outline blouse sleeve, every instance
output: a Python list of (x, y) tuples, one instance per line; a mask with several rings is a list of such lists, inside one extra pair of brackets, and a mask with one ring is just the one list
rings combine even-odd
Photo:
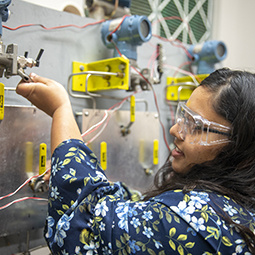
[(48, 214), (46, 222), (45, 237), (51, 250), (56, 254), (61, 251), (68, 251), (68, 254), (74, 254), (73, 247), (79, 250), (79, 246), (87, 244), (93, 239), (93, 231), (91, 223), (93, 222), (93, 216), (95, 212), (95, 207), (99, 200), (107, 195), (112, 196), (116, 199), (118, 198), (125, 199), (131, 199), (131, 194), (125, 186), (120, 183), (110, 183), (107, 179), (95, 155), (82, 141), (76, 140), (67, 140), (59, 145), (54, 152), (52, 156), (51, 176), (49, 185), (48, 208)]

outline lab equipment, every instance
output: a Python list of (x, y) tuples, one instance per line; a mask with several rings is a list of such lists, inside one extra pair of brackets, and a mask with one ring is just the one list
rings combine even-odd
[[(109, 48), (115, 48), (115, 44), (121, 53), (127, 57), (127, 58), (137, 60), (137, 46), (141, 44), (150, 40), (152, 35), (151, 28), (151, 24), (146, 16), (133, 15), (133, 16), (126, 16), (122, 22), (121, 19), (110, 20), (103, 23), (101, 31), (102, 39), (105, 45)], [(118, 50), (114, 49), (114, 57), (119, 56)]]
[(224, 60), (226, 58), (227, 54), (227, 49), (226, 44), (221, 41), (214, 40), (210, 41), (207, 41), (201, 44), (193, 45), (188, 48), (188, 52), (191, 54), (193, 63), (195, 65), (197, 65), (197, 73), (200, 74), (209, 74), (215, 71), (215, 64), (220, 62)]

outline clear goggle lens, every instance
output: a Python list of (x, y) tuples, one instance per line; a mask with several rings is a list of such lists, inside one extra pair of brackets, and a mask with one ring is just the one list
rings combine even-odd
[(186, 106), (183, 102), (179, 102), (176, 113), (176, 122), (178, 125), (178, 132), (182, 140), (187, 140), (193, 144), (197, 144), (209, 146), (211, 145), (225, 143), (229, 142), (230, 131), (230, 127), (219, 124), (215, 122), (209, 121), (198, 114), (194, 112)]

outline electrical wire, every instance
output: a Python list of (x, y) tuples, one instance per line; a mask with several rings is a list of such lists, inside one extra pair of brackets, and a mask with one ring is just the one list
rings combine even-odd
[[(148, 69), (150, 66), (152, 61), (153, 63), (157, 58), (158, 54), (157, 56), (157, 50), (155, 50), (152, 54), (148, 62), (147, 67)], [(155, 47), (154, 45), (153, 47)]]
[(158, 50), (154, 51), (148, 62), (147, 68), (149, 68), (150, 64), (151, 66), (151, 72), (150, 77), (153, 77), (154, 75), (155, 62), (159, 55), (157, 52), (157, 51)]
[(108, 124), (110, 119), (107, 120), (107, 121), (99, 132), (87, 142), (86, 141), (86, 145), (90, 144), (91, 143), (99, 137), (105, 129)]
[(87, 135), (95, 131), (106, 121), (106, 122), (100, 131), (93, 137), (87, 142), (86, 141), (86, 145), (93, 142), (94, 140), (100, 136), (108, 124), (110, 119), (115, 112), (121, 108), (125, 101), (127, 101), (131, 96), (137, 94), (135, 93), (139, 93), (136, 90), (135, 92), (128, 96), (124, 98), (119, 102), (110, 107), (109, 109), (105, 110), (105, 112), (102, 120), (98, 122), (98, 123), (94, 125), (82, 134), (83, 139), (86, 135)]
[(190, 72), (184, 70), (177, 67), (165, 64), (163, 66), (167, 67), (168, 68), (172, 69), (176, 71), (177, 69), (177, 71), (187, 75), (191, 77), (195, 85), (198, 86), (199, 84), (195, 76), (195, 75)]
[[(99, 128), (107, 119), (108, 118), (107, 124), (103, 126), (102, 130), (88, 142), (85, 144), (88, 144), (95, 140), (96, 138), (100, 136), (100, 135), (106, 127), (110, 119), (109, 116), (108, 112), (111, 111), (113, 113), (120, 109), (124, 103), (129, 98), (133, 95), (139, 92), (135, 91), (135, 92), (128, 96), (124, 98), (119, 102), (110, 107), (107, 111), (106, 109), (105, 112), (103, 119), (101, 121), (94, 125), (81, 135), (83, 137), (93, 132)], [(50, 171), (50, 168), (40, 175), (36, 175), (29, 178), (13, 192), (4, 196), (0, 197), (0, 201), (1, 200), (5, 198), (10, 197), (14, 195), (20, 190), (33, 179), (42, 176), (49, 171)], [(0, 209), (1, 211), (1, 207)]]
[[(165, 41), (171, 43), (171, 45), (175, 46), (173, 47), (178, 47), (183, 49), (185, 53), (188, 57), (189, 59), (193, 60), (193, 57), (188, 51), (181, 41), (177, 40), (178, 39), (172, 40), (159, 36), (159, 35), (152, 34), (154, 35), (151, 35), (163, 41)], [(175, 42), (179, 44), (177, 44), (173, 43)]]
[(32, 176), (29, 178), (21, 185), (13, 192), (4, 196), (0, 197), (0, 201), (1, 200), (5, 198), (10, 197), (14, 195), (27, 184), (33, 179), (39, 177), (43, 176), (43, 175), (49, 171), (51, 169), (47, 169), (43, 174), (39, 175), (40, 174), (33, 176)]
[(152, 85), (143, 75), (143, 74), (140, 73), (135, 67), (131, 65), (131, 68), (135, 70), (148, 84), (150, 87), (153, 93), (155, 104), (158, 114), (159, 120), (163, 133), (163, 138), (166, 146), (169, 151), (171, 151), (169, 145), (167, 141), (166, 136), (165, 128), (161, 120), (159, 107), (158, 104), (157, 97), (154, 89)]
[[(178, 69), (182, 69), (184, 66), (192, 64), (191, 63), (191, 61), (187, 61), (178, 66)], [(177, 77), (176, 76), (179, 72), (179, 70), (176, 70), (173, 76), (173, 77)]]
[(3, 28), (13, 31), (23, 28), (37, 26), (39, 26), (44, 29), (47, 30), (61, 29), (65, 28), (72, 27), (80, 29), (86, 28), (88, 26), (99, 24), (105, 21), (105, 19), (104, 19), (91, 23), (86, 24), (82, 26), (74, 25), (76, 24), (71, 24), (59, 26), (51, 27), (48, 28), (41, 24), (26, 24), (18, 26), (19, 27), (12, 28), (5, 25), (2, 26)]
[(120, 22), (113, 31), (111, 31), (109, 35), (111, 36), (112, 34), (116, 32), (124, 21), (126, 17), (131, 16), (129, 15), (124, 15), (121, 20)]
[(17, 203), (27, 200), (30, 200), (28, 199), (32, 200), (47, 201), (49, 200), (45, 198), (33, 197), (22, 197), (24, 198), (20, 198), (13, 201), (5, 205), (0, 207), (0, 211), (1, 210), (5, 209), (14, 204)]
[[(127, 99), (129, 98), (133, 95), (137, 93), (138, 92), (135, 92), (130, 95), (126, 97), (120, 102), (114, 105), (107, 110), (108, 112), (111, 111), (111, 114), (102, 128), (95, 136), (86, 143), (86, 145), (93, 142), (94, 140), (100, 136), (105, 129), (109, 122), (111, 117), (112, 117), (113, 113), (114, 113), (121, 108), (125, 101), (129, 100)], [(111, 110), (112, 109), (114, 110)]]
[[(161, 126), (163, 134), (163, 138), (166, 146), (169, 151), (171, 151), (168, 143), (166, 138), (166, 134), (165, 129), (160, 117), (160, 112), (157, 100), (157, 97), (154, 89), (151, 83), (145, 78), (143, 74), (138, 71), (134, 66), (130, 65), (132, 69), (134, 69), (147, 83), (150, 87), (153, 93), (155, 104), (158, 114), (159, 120), (159, 122)], [(114, 42), (114, 45), (120, 56), (122, 56), (122, 55), (118, 48), (116, 44)]]
[(107, 119), (108, 115), (108, 113), (106, 109), (102, 120), (96, 124), (91, 127), (81, 135), (83, 137), (89, 134), (97, 129), (98, 129), (99, 126)]

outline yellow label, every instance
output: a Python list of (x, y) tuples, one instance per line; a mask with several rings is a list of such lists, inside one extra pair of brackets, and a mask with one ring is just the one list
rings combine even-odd
[(107, 169), (107, 143), (105, 142), (101, 142), (100, 149), (100, 160), (102, 169), (105, 170)]
[(43, 174), (46, 170), (46, 166), (47, 152), (47, 145), (45, 143), (41, 143), (40, 145), (39, 156), (39, 175)]
[(156, 138), (153, 143), (153, 163), (154, 165), (158, 165), (158, 160), (159, 162), (158, 156), (159, 142)]
[(130, 122), (134, 122), (135, 120), (135, 97), (133, 94), (130, 99)]
[(4, 116), (4, 84), (2, 83), (0, 83), (0, 120), (3, 120)]

